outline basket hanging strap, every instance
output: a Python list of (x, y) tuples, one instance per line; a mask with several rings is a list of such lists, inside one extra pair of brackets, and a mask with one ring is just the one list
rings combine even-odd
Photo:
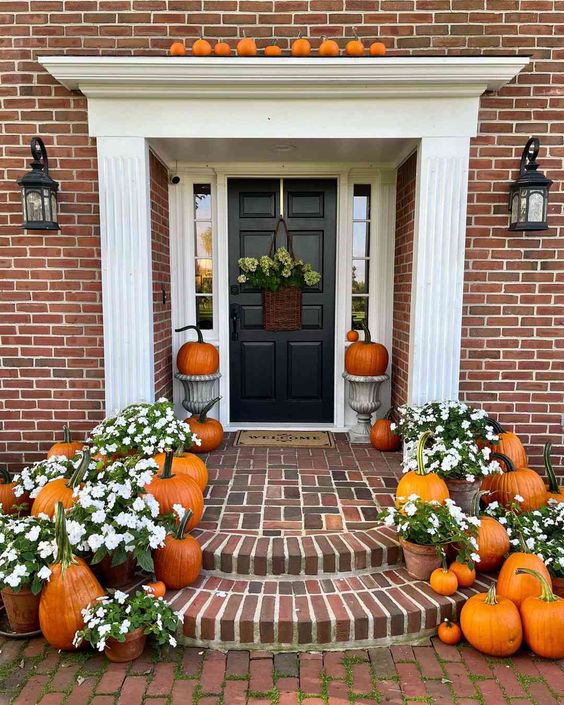
[(292, 238), (285, 219), (281, 214), (278, 219), (272, 236), (271, 241), (269, 252), (269, 256), (272, 258), (274, 255), (276, 248), (276, 241), (278, 232), (280, 227), (282, 226), (284, 230), (285, 234), (286, 244), (286, 248), (291, 257), (295, 259), (293, 248)]

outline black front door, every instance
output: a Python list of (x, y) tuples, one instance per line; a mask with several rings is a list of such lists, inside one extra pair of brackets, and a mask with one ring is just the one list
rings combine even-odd
[[(334, 307), (335, 287), (336, 181), (328, 179), (285, 179), (283, 183), (284, 214), (292, 237), (295, 256), (309, 262), (322, 276), (320, 285), (304, 289), (302, 314), (303, 326), (301, 330), (285, 332), (264, 331), (262, 324), (261, 292), (236, 283), (239, 275), (238, 258), (243, 257), (258, 257), (268, 253), (272, 235), (280, 212), (280, 179), (236, 179), (229, 181), (229, 262), (231, 339), (230, 350), (230, 366), (231, 422), (332, 422), (334, 417)], [(279, 228), (277, 246), (285, 246), (283, 229)]]

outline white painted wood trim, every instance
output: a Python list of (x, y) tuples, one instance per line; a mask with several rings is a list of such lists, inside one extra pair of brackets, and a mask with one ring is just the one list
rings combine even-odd
[(461, 332), (469, 152), (469, 138), (427, 138), (422, 140), (418, 153), (414, 249), (411, 309), (408, 402), (416, 405), (433, 400), (458, 399), (459, 388)]
[(131, 137), (127, 138), (101, 138), (97, 140), (99, 180), (103, 316), (106, 414), (110, 414), (130, 403), (154, 400), (154, 361), (153, 312), (149, 153), (147, 141), (142, 138)]

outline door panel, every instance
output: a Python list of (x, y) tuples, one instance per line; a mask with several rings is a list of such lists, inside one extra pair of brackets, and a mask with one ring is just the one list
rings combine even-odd
[[(293, 179), (284, 181), (284, 209), (296, 256), (311, 264), (323, 276), (320, 285), (304, 289), (302, 313), (303, 329), (296, 331), (266, 332), (262, 326), (262, 293), (236, 281), (239, 274), (238, 261), (239, 257), (258, 257), (267, 254), (280, 209), (280, 182), (276, 179), (235, 179), (229, 181), (228, 197), (229, 209), (229, 268), (231, 341), (230, 345), (231, 413), (232, 422), (332, 422), (334, 414), (334, 346), (335, 249), (336, 229), (336, 181), (329, 179)], [(280, 229), (276, 246), (285, 246), (284, 236)]]

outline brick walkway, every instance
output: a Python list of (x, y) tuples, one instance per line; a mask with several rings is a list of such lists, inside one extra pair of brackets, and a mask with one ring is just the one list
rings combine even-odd
[(132, 664), (110, 665), (101, 654), (60, 654), (46, 646), (42, 638), (29, 642), (0, 640), (0, 705), (246, 705), (301, 705), (385, 703), (391, 705), (426, 703), (441, 705), (555, 705), (564, 699), (564, 662), (539, 661), (523, 653), (512, 659), (500, 660), (486, 659), (470, 647), (448, 647), (438, 642), (424, 646), (404, 646), (357, 651), (274, 655), (262, 652), (233, 651), (226, 653), (193, 649), (178, 649), (162, 652), (160, 659), (150, 651)]

